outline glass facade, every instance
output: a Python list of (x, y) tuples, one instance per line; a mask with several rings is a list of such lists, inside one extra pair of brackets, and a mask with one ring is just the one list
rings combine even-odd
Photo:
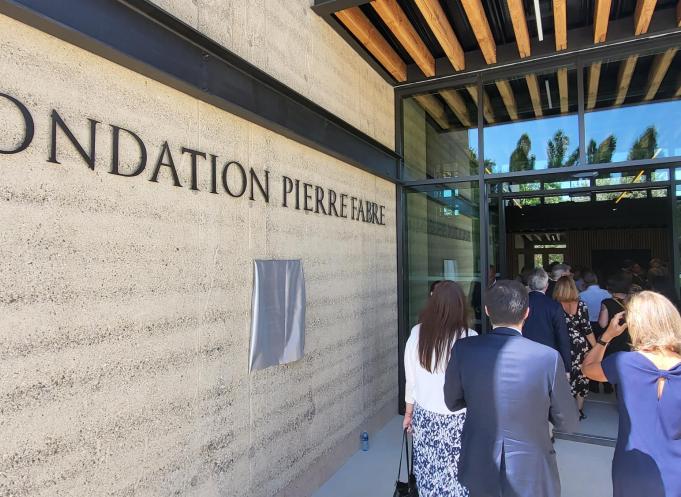
[(404, 157), (404, 165), (403, 174), (405, 179), (414, 180), (438, 178), (454, 178), (478, 173), (477, 157), (478, 141), (477, 114), (477, 89), (475, 85), (462, 88), (449, 88), (441, 91), (418, 95), (405, 99), (403, 103)]
[(577, 84), (576, 71), (565, 66), (549, 73), (533, 73), (509, 79), (501, 79), (485, 85), (483, 91), (492, 103), (493, 110), (484, 122), (485, 165), (487, 174), (537, 170), (579, 165), (579, 136), (577, 112)]
[(678, 124), (681, 114), (681, 82), (677, 78), (681, 70), (681, 57), (677, 56), (677, 48), (671, 48), (660, 52), (636, 54), (617, 60), (595, 62), (587, 66), (583, 74), (585, 93), (586, 162), (590, 164), (616, 162), (681, 156), (681, 128)]
[[(616, 216), (621, 230), (631, 218), (665, 232), (674, 229), (674, 250), (660, 240), (655, 253), (665, 253), (679, 278), (681, 195), (681, 169), (674, 168), (681, 158), (681, 56), (675, 46), (610, 57), (574, 56), (570, 63), (530, 70), (531, 64), (478, 74), (477, 80), (448, 86), (439, 80), (430, 91), (410, 94), (402, 99), (401, 131), (403, 156), (405, 277), (403, 284), (406, 323), (413, 325), (434, 281), (448, 278), (461, 283), (480, 321), (484, 290), (495, 276), (512, 277), (523, 267), (576, 259), (575, 252), (559, 237), (568, 235), (559, 230), (549, 231), (551, 218), (534, 218), (540, 206), (573, 223), (571, 229), (579, 229), (579, 216)], [(508, 239), (507, 222), (534, 224), (538, 237), (558, 236), (558, 240), (541, 240), (526, 236)]]
[(405, 194), (406, 237), (407, 287), (409, 305), (407, 321), (410, 327), (418, 321), (418, 314), (429, 294), (431, 285), (435, 282), (446, 279), (459, 282), (466, 293), (473, 309), (478, 313), (480, 309), (480, 271), (479, 198), (478, 183), (463, 182), (434, 186), (425, 186), (406, 189)]

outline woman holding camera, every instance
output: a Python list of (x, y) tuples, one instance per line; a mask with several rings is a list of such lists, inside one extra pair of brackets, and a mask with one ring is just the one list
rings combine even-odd
[[(612, 468), (614, 497), (681, 497), (681, 315), (669, 300), (655, 292), (645, 291), (633, 296), (627, 305), (626, 320), (624, 311), (616, 314), (594, 348), (587, 356), (582, 367), (585, 375), (596, 381), (607, 381), (618, 386), (619, 433)], [(622, 335), (627, 327), (631, 340), (632, 351), (615, 353), (603, 360), (604, 354), (611, 341)]]

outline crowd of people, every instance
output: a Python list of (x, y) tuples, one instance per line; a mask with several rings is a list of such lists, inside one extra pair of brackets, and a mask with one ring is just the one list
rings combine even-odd
[(585, 416), (584, 399), (602, 383), (606, 392), (615, 388), (620, 421), (612, 472), (614, 497), (681, 497), (681, 318), (674, 286), (665, 265), (655, 258), (646, 273), (639, 264), (628, 262), (622, 270), (610, 276), (603, 288), (595, 271), (559, 263), (523, 271), (517, 281), (490, 279), (484, 309), (493, 330), (479, 336), (471, 327), (472, 309), (459, 283), (444, 280), (431, 286), (430, 295), (407, 342), (404, 359), (406, 378), (404, 428), (413, 435), (414, 468), (419, 494), (423, 497), (560, 497), (560, 483), (553, 444), (553, 430), (574, 433)]

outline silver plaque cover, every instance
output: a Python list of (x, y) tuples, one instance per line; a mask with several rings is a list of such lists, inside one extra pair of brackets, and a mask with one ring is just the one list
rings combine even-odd
[(305, 322), (305, 286), (301, 260), (255, 260), (252, 302), (252, 318), (249, 363), (249, 371), (266, 368), (270, 366), (284, 364), (301, 359), (304, 354)]

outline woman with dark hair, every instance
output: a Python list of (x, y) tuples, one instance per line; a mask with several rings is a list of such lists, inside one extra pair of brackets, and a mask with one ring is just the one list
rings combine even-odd
[[(626, 303), (630, 295), (632, 284), (632, 279), (631, 274), (623, 271), (616, 274), (608, 280), (607, 289), (613, 297), (603, 300), (599, 317), (599, 326), (604, 330), (607, 328), (613, 316), (625, 310)], [(624, 352), (630, 350), (630, 336), (625, 330), (622, 334), (615, 338), (606, 351), (606, 356), (617, 352)]]
[(673, 282), (666, 269), (660, 266), (657, 266), (650, 269), (648, 273), (648, 280), (649, 289), (652, 291), (662, 295), (668, 299), (679, 310), (679, 299)]
[(412, 330), (406, 346), (404, 359), (406, 382), (405, 395), (406, 409), (403, 427), (412, 431), (414, 447), (414, 470), (420, 497), (466, 497), (469, 492), (458, 482), (457, 475), (462, 431), (465, 418), (465, 409), (452, 413), (445, 404), (443, 390), (446, 370), (452, 347), (457, 339), (477, 334), (469, 328), (469, 306), (464, 292), (456, 282), (444, 281), (436, 286), (420, 315), (420, 322)]

